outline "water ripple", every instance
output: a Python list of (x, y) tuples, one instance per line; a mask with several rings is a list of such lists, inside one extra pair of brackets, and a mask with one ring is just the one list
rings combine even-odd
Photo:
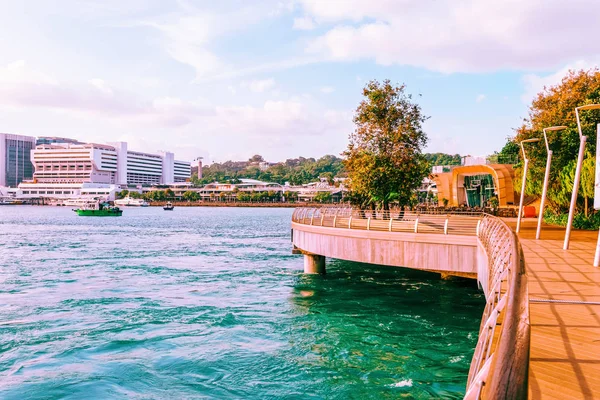
[(423, 272), (329, 260), (327, 276), (303, 276), (301, 257), (292, 255), (289, 235), (291, 209), (179, 208), (168, 214), (157, 208), (126, 209), (123, 217), (111, 219), (80, 218), (67, 209), (55, 207), (0, 206), (0, 399), (92, 398), (155, 399), (172, 398), (245, 398), (268, 399), (291, 398), (460, 398), (463, 394), (484, 300), (472, 283), (440, 281), (437, 277)]

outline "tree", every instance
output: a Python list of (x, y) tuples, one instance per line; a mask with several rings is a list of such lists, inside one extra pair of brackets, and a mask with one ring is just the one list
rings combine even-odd
[[(600, 71), (595, 68), (589, 70), (569, 71), (559, 84), (544, 88), (535, 98), (530, 106), (529, 115), (524, 121), (523, 125), (517, 129), (512, 146), (517, 146), (520, 141), (534, 137), (543, 138), (542, 128), (560, 125), (567, 125), (567, 130), (548, 132), (549, 145), (553, 153), (549, 193), (548, 191), (549, 206), (557, 211), (564, 211), (569, 207), (570, 196), (565, 196), (572, 188), (565, 188), (563, 179), (567, 179), (572, 162), (577, 158), (580, 142), (575, 115), (575, 108), (582, 105), (600, 102)], [(542, 182), (547, 153), (543, 141), (537, 145), (529, 145), (527, 154), (532, 167), (528, 180)], [(596, 141), (596, 126), (600, 121), (600, 110), (583, 111), (580, 115), (582, 131), (588, 138), (587, 150), (595, 155)], [(541, 195), (541, 185), (528, 185), (526, 194)], [(515, 175), (520, 176), (522, 172), (521, 165), (516, 168)], [(580, 199), (586, 201), (587, 197)], [(516, 185), (515, 189), (520, 190)]]
[(257, 163), (259, 162), (263, 162), (265, 161), (263, 157), (262, 156), (257, 154), (257, 155), (252, 156), (249, 160), (249, 162), (253, 162)]
[(123, 190), (118, 193), (118, 197), (121, 198), (126, 198), (129, 193), (129, 191), (125, 189), (126, 190)]
[(589, 209), (588, 202), (589, 199), (593, 199), (594, 195), (595, 187), (595, 173), (596, 161), (595, 157), (587, 150), (582, 166), (580, 181), (580, 187), (579, 193), (584, 199), (584, 213), (586, 218), (588, 217), (588, 213)]
[(186, 201), (191, 202), (198, 201), (200, 198), (200, 196), (198, 192), (194, 191), (187, 191), (183, 193), (183, 197)]
[(332, 195), (330, 192), (326, 192), (322, 191), (324, 192), (319, 192), (315, 195), (314, 200), (315, 201), (319, 203), (330, 203), (332, 200)]
[(425, 153), (424, 155), (425, 159), (429, 162), (430, 166), (442, 166), (457, 165), (461, 165), (462, 157), (458, 154), (453, 155), (442, 153)]
[(242, 192), (241, 191), (237, 193), (236, 198), (238, 201), (242, 202), (246, 202), (250, 201), (250, 195), (246, 194), (248, 193)]
[(355, 193), (351, 198), (358, 199), (361, 207), (377, 205), (388, 210), (390, 202), (396, 201), (401, 205), (409, 204), (414, 190), (418, 188), (428, 173), (428, 163), (422, 153), (422, 148), (427, 142), (427, 137), (421, 126), (428, 118), (422, 114), (421, 107), (412, 101), (412, 96), (405, 93), (405, 86), (393, 86), (388, 79), (380, 83), (374, 79), (363, 88), (363, 99), (356, 110), (354, 117), (355, 131), (351, 134), (348, 149), (343, 153), (345, 157), (344, 164), (350, 179), (350, 191)]

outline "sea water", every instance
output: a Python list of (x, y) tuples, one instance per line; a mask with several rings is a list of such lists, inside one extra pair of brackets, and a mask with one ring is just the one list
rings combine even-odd
[(483, 297), (471, 281), (441, 281), (437, 275), (407, 269), (328, 260), (326, 276), (304, 276), (302, 256), (291, 255), (290, 231), (291, 209), (265, 208), (175, 208), (174, 212), (155, 208), (126, 208), (122, 217), (79, 217), (67, 207), (1, 206), (0, 211), (0, 399), (116, 398), (149, 399), (237, 398), (250, 399), (312, 399), (459, 398), (463, 395), (483, 307)]

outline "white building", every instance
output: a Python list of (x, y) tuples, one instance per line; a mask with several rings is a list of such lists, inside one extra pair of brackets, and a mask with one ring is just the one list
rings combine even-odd
[(94, 183), (35, 183), (27, 182), (19, 185), (18, 191), (15, 194), (16, 197), (24, 199), (33, 198), (47, 198), (60, 199), (83, 198), (95, 199), (98, 198), (109, 201), (113, 201), (116, 197), (116, 193), (121, 190), (119, 186), (110, 184)]
[[(63, 142), (54, 142), (50, 144), (41, 144), (31, 151), (31, 160), (35, 170), (32, 181), (20, 183), (19, 187), (25, 197), (61, 197), (65, 195), (78, 196), (88, 192), (94, 192), (93, 187), (101, 188), (103, 192), (114, 192), (113, 187), (132, 185), (167, 185), (187, 181), (191, 176), (191, 162), (174, 160), (174, 154), (169, 152), (154, 154), (133, 151), (129, 150), (126, 142), (117, 142), (108, 144), (76, 143), (72, 140)], [(70, 185), (66, 190), (60, 185)]]

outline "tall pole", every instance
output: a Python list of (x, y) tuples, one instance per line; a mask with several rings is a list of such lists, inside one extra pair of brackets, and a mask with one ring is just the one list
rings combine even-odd
[(568, 250), (570, 237), (575, 210), (579, 187), (580, 178), (581, 170), (587, 137), (582, 134), (581, 124), (579, 116), (579, 111), (580, 107), (575, 108), (578, 131), (580, 138), (580, 145), (575, 176), (571, 200), (569, 213), (563, 247), (563, 250)]
[(547, 152), (547, 160), (544, 179), (542, 196), (541, 200), (536, 233), (536, 240), (540, 240), (541, 231), (541, 227), (543, 220), (544, 211), (547, 194), (548, 187), (549, 183), (549, 177), (551, 166), (551, 161), (553, 153), (549, 146), (547, 135), (547, 131), (556, 131), (563, 130), (567, 128), (566, 126), (552, 126), (554, 127), (544, 128), (543, 131), (544, 139)]
[[(600, 157), (600, 147), (597, 146), (596, 151), (596, 162), (595, 185), (594, 207), (596, 210), (600, 209), (599, 205), (600, 201), (600, 171), (599, 173), (600, 165), (598, 164), (598, 160)], [(600, 228), (598, 237), (593, 266), (598, 268), (600, 265)], [(600, 138), (600, 123), (597, 126), (597, 139)]]
[(519, 234), (522, 215), (522, 213), (524, 198), (526, 183), (526, 177), (528, 166), (529, 160), (525, 157), (524, 165), (522, 181), (522, 185), (520, 197), (519, 208), (516, 232)]
[(549, 182), (549, 175), (550, 171), (552, 154), (552, 150), (548, 150), (547, 160), (545, 174), (544, 179), (542, 196), (541, 200), (536, 233), (536, 240), (540, 239), (541, 232), (541, 228), (545, 204), (547, 194), (547, 190)]
[(516, 233), (519, 233), (522, 215), (523, 206), (525, 190), (526, 186), (526, 180), (529, 161), (527, 157), (525, 152), (524, 143), (536, 142), (540, 140), (539, 138), (534, 138), (530, 139), (524, 140), (520, 143), (524, 161), (524, 165), (522, 181), (522, 186), (519, 205), (519, 210), (517, 222)]

